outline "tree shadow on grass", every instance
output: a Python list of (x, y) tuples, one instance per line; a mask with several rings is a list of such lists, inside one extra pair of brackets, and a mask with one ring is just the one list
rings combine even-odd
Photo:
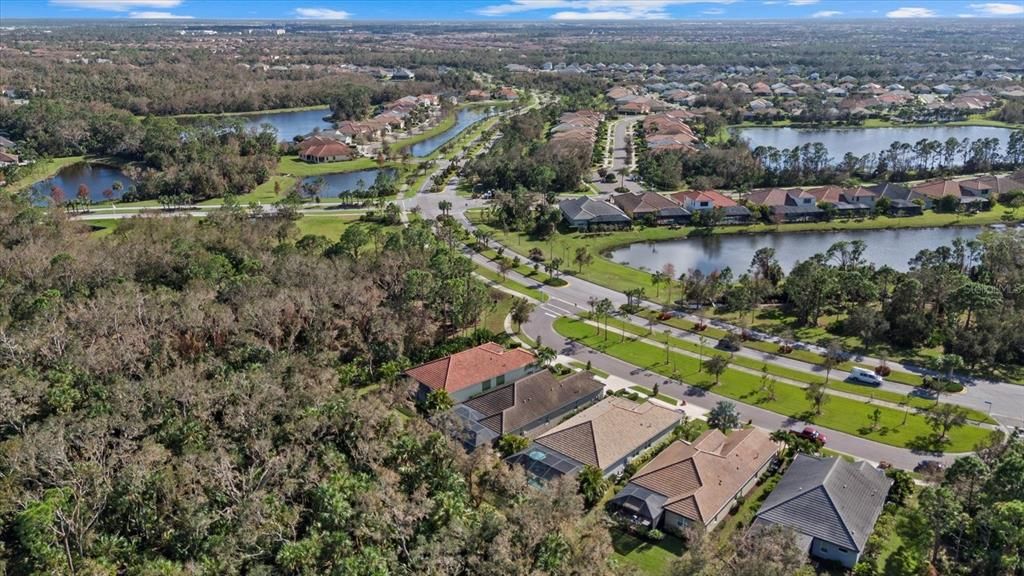
[(916, 453), (937, 456), (941, 456), (944, 452), (945, 442), (940, 442), (938, 434), (933, 433), (920, 435), (911, 440), (907, 443), (907, 447), (912, 451)]

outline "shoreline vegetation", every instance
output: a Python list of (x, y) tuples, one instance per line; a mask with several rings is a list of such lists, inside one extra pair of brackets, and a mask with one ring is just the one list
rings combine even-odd
[(926, 122), (922, 123), (906, 122), (896, 122), (874, 118), (869, 118), (859, 125), (854, 125), (839, 123), (801, 123), (786, 119), (767, 122), (744, 121), (738, 124), (731, 124), (725, 127), (729, 129), (744, 128), (781, 128), (838, 130), (855, 129), (935, 127), (952, 126), (973, 126), (1003, 128), (1011, 130), (1024, 128), (1024, 124), (1004, 122), (980, 115), (975, 115), (965, 120), (961, 120), (945, 122)]

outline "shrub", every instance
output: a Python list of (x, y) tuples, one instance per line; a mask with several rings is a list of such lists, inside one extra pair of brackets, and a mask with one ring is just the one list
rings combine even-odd
[(884, 377), (889, 376), (892, 371), (890, 367), (885, 365), (879, 365), (874, 368), (874, 372), (878, 375)]
[(655, 528), (653, 528), (648, 531), (646, 535), (649, 540), (656, 541), (660, 541), (664, 539), (665, 535), (663, 532)]

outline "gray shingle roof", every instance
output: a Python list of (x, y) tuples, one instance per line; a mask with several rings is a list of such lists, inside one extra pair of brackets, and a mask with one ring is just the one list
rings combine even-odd
[(565, 216), (571, 220), (585, 220), (593, 223), (608, 222), (630, 222), (629, 217), (617, 207), (607, 202), (588, 197), (580, 197), (565, 200), (559, 203), (559, 207)]
[(757, 519), (790, 527), (800, 533), (827, 541), (842, 547), (858, 551), (862, 550), (882, 509), (891, 481), (884, 473), (864, 462), (854, 463), (838, 458), (818, 458), (801, 454), (797, 456), (777, 486), (763, 503), (757, 515)]
[(500, 434), (516, 433), (526, 426), (579, 400), (603, 390), (604, 385), (596, 380), (591, 373), (585, 371), (574, 374), (562, 380), (558, 380), (546, 369), (516, 381), (514, 384), (474, 397), (464, 403), (481, 414), (479, 423)]

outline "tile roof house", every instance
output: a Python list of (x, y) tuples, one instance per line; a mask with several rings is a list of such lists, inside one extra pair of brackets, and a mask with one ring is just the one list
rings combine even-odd
[(611, 201), (634, 220), (643, 219), (651, 219), (658, 223), (678, 223), (688, 220), (690, 213), (672, 200), (654, 192), (630, 192), (613, 196)]
[(586, 230), (592, 226), (599, 225), (621, 227), (627, 227), (631, 225), (631, 220), (623, 211), (609, 202), (590, 197), (580, 197), (563, 200), (558, 204), (564, 218), (571, 227), (581, 230)]
[(345, 143), (327, 136), (323, 136), (317, 135), (302, 141), (298, 146), (298, 157), (306, 162), (317, 163), (349, 160), (356, 155), (355, 151)]
[(678, 533), (693, 525), (710, 531), (726, 515), (737, 499), (750, 491), (777, 456), (780, 445), (772, 441), (768, 433), (756, 428), (746, 428), (726, 435), (716, 429), (708, 430), (692, 443), (676, 440), (636, 473), (626, 486), (609, 503), (609, 507), (628, 519), (648, 527)]
[(767, 188), (754, 190), (748, 194), (747, 199), (749, 203), (770, 207), (774, 218), (789, 222), (820, 219), (826, 215), (824, 211), (817, 207), (817, 201), (814, 196), (805, 191), (798, 189)]
[(883, 472), (862, 461), (855, 463), (839, 458), (822, 458), (798, 454), (778, 484), (761, 505), (751, 528), (774, 524), (791, 528), (798, 533), (798, 541), (812, 556), (837, 562), (848, 568), (855, 565), (881, 512), (892, 481)]
[(1024, 190), (1024, 183), (1007, 176), (983, 176), (966, 180), (962, 180), (957, 182), (963, 194), (988, 198), (993, 192), (997, 195), (1019, 190)]
[(578, 372), (559, 381), (549, 370), (542, 370), (518, 380), (510, 386), (505, 386), (471, 398), (452, 409), (464, 424), (460, 439), (468, 451), (510, 433), (532, 438), (547, 429), (553, 421), (557, 423), (559, 417), (572, 411), (597, 401), (603, 396), (604, 384), (598, 381), (588, 372)]
[[(920, 195), (903, 186), (892, 183), (881, 183), (869, 189), (876, 194), (876, 202), (881, 199), (887, 199), (890, 204), (890, 212), (898, 214), (909, 215), (914, 215), (922, 213), (922, 206), (914, 200), (921, 199)], [(923, 198), (921, 202), (923, 205)]]
[(681, 421), (682, 413), (649, 402), (639, 403), (623, 398), (610, 396), (565, 421), (535, 439), (527, 449), (510, 457), (508, 462), (523, 466), (533, 482), (541, 482), (564, 476), (574, 475), (586, 465), (601, 469), (606, 476), (620, 473), (629, 460), (669, 435)]
[(960, 199), (962, 195), (959, 184), (951, 180), (934, 180), (911, 186), (911, 191), (924, 200), (925, 208), (930, 208), (935, 201), (947, 196), (951, 196)]
[(473, 348), (419, 365), (406, 371), (406, 376), (417, 384), (417, 395), (421, 400), (432, 391), (445, 390), (455, 403), (462, 402), (477, 394), (514, 383), (519, 379), (537, 370), (536, 357), (530, 352), (520, 348), (505, 349), (499, 344), (488, 342)]
[(702, 191), (687, 191), (674, 193), (670, 196), (691, 213), (721, 208), (725, 222), (746, 222), (752, 217), (749, 209), (739, 204), (732, 199), (714, 190), (704, 190)]

